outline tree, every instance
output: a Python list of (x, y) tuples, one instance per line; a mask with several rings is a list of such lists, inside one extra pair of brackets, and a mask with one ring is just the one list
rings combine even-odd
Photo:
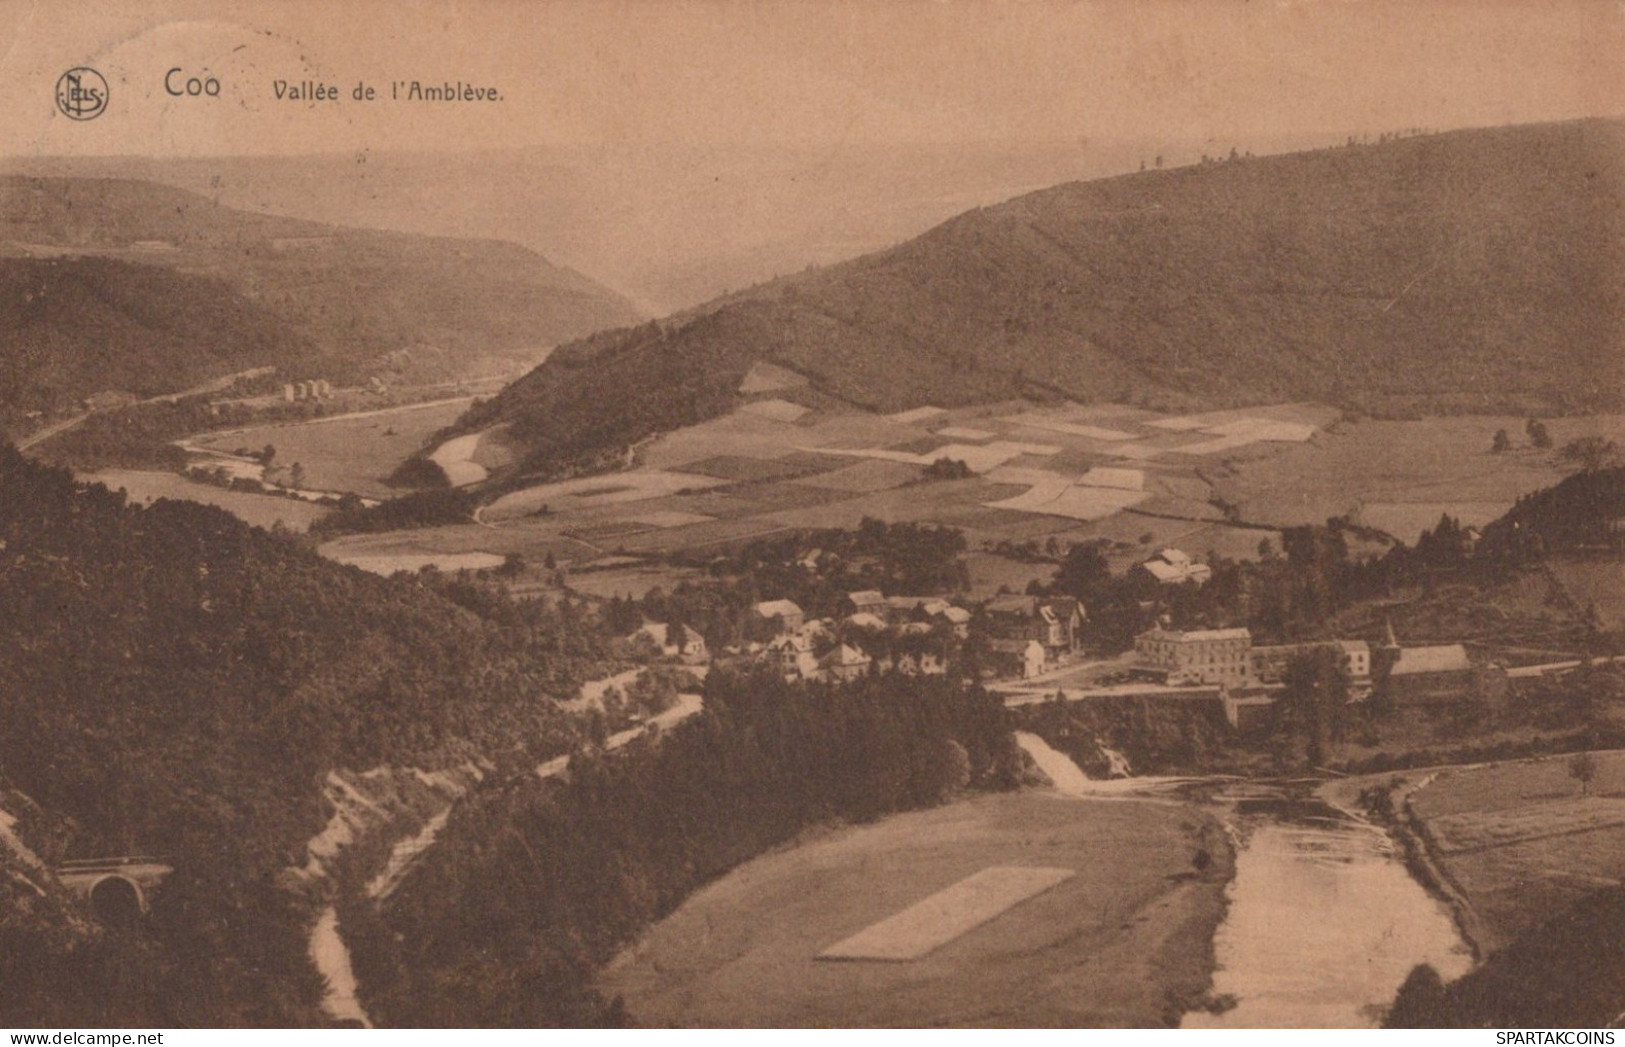
[(668, 624), (667, 633), (667, 646), (676, 648), (680, 655), (688, 644), (690, 640), (688, 629), (679, 621), (673, 620)]
[(1492, 444), (1492, 453), (1503, 453), (1511, 449), (1511, 441), (1508, 432), (1504, 428), (1496, 431)]
[(1312, 766), (1324, 762), (1327, 742), (1341, 736), (1341, 715), (1349, 697), (1350, 679), (1340, 651), (1332, 646), (1316, 646), (1293, 657), (1286, 667), (1282, 700), (1290, 718), (1306, 729), (1309, 736), (1308, 759)]
[(1553, 442), (1545, 425), (1540, 420), (1531, 418), (1526, 422), (1526, 432), (1535, 448), (1542, 449), (1549, 449), (1553, 446)]
[(1073, 545), (1061, 563), (1054, 577), (1054, 588), (1072, 597), (1084, 599), (1096, 589), (1110, 581), (1111, 577), (1109, 564), (1102, 552), (1098, 543), (1092, 542)]
[(1589, 785), (1594, 779), (1598, 771), (1598, 762), (1595, 756), (1588, 750), (1577, 754), (1570, 760), (1567, 766), (1568, 774), (1580, 783), (1582, 797), (1588, 793)]
[(1587, 471), (1595, 471), (1601, 469), (1617, 452), (1617, 445), (1612, 441), (1596, 435), (1591, 435), (1568, 441), (1558, 454), (1565, 460), (1578, 462)]
[(263, 449), (260, 456), (263, 465), (270, 466), (273, 462), (276, 456), (276, 450), (274, 445), (268, 443)]
[(295, 461), (290, 470), (290, 476), (291, 486), (295, 489), (303, 489), (306, 477), (304, 468), (301, 463)]

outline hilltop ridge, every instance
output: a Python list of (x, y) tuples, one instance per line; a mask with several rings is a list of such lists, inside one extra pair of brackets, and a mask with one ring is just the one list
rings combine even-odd
[(1482, 410), (1511, 402), (1553, 411), (1617, 405), (1622, 391), (1621, 202), (1625, 197), (1625, 124), (1610, 119), (1575, 122), (1454, 132), (1270, 157), (1247, 157), (1058, 186), (961, 215), (897, 247), (730, 295), (675, 317), (574, 342), (459, 423), (461, 432), (503, 423), (531, 469), (594, 453), (723, 413), (739, 402), (738, 385), (758, 361), (790, 369), (809, 382), (787, 398), (816, 396), (879, 411), (988, 402), (1016, 396), (1220, 407), (1304, 398), (1369, 411)]
[[(0, 175), (0, 315), (13, 318), (0, 340), (0, 361), (14, 372), (0, 407), (51, 409), (100, 389), (130, 389), (124, 371), (147, 375), (146, 392), (164, 392), (224, 373), (212, 361), (273, 366), (300, 365), (318, 359), (331, 375), (367, 373), (392, 355), (416, 357), (414, 377), (423, 381), (456, 378), (535, 361), (558, 342), (639, 318), (636, 310), (616, 292), (518, 245), (354, 228), (237, 210), (184, 190), (126, 179), (33, 177)], [(97, 319), (82, 310), (43, 309), (40, 280), (73, 286), (96, 301)], [(106, 380), (82, 373), (114, 345), (124, 360)], [(164, 317), (150, 342), (138, 336), (151, 325), (151, 303), (161, 301)]]

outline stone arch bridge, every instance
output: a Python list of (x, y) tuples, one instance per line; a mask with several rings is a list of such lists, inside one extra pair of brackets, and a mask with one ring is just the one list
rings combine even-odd
[(121, 857), (84, 859), (64, 861), (53, 869), (57, 878), (69, 891), (86, 900), (99, 919), (108, 924), (126, 925), (135, 922), (149, 910), (149, 897), (174, 869), (162, 859), (148, 856)]

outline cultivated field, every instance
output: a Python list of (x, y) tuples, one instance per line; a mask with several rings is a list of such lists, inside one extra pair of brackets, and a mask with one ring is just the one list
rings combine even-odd
[(328, 512), (326, 507), (302, 500), (232, 491), (209, 484), (198, 483), (172, 473), (129, 470), (109, 470), (82, 476), (85, 481), (104, 484), (111, 490), (125, 489), (132, 503), (149, 504), (158, 499), (186, 500), (220, 507), (248, 523), (269, 529), (279, 522), (291, 530), (302, 532)]
[(1424, 823), (1435, 858), (1468, 899), (1483, 928), (1481, 945), (1490, 951), (1559, 914), (1565, 908), (1597, 889), (1625, 881), (1625, 753), (1598, 754), (1598, 771), (1585, 796), (1568, 770), (1571, 757), (1564, 756), (1441, 771), (1412, 795), (1412, 808)]
[[(389, 553), (518, 552), (537, 562), (550, 552), (566, 566), (617, 554), (653, 556), (676, 551), (704, 551), (800, 528), (855, 527), (864, 517), (938, 524), (962, 529), (971, 549), (974, 596), (1048, 577), (1052, 567), (1004, 560), (982, 550), (999, 543), (1109, 541), (1113, 567), (1123, 569), (1168, 545), (1199, 557), (1255, 558), (1262, 538), (1281, 546), (1274, 529), (1349, 513), (1410, 542), (1445, 511), (1479, 525), (1499, 515), (1516, 496), (1553, 482), (1565, 472), (1553, 453), (1525, 447), (1521, 418), (1444, 418), (1410, 422), (1341, 420), (1333, 409), (1298, 403), (1176, 417), (1114, 405), (1004, 403), (956, 410), (922, 409), (889, 416), (827, 410), (745, 410), (674, 432), (639, 447), (633, 469), (532, 487), (506, 495), (482, 511), (479, 527), (427, 529), (391, 537)], [(1558, 419), (1548, 423), (1555, 441), (1595, 432), (1612, 434), (1625, 419)], [(965, 462), (973, 476), (933, 481), (925, 469), (941, 456)], [(1488, 449), (1498, 427), (1514, 434), (1514, 450), (1495, 456)], [(1220, 500), (1233, 504), (1249, 527), (1226, 521)], [(279, 461), (299, 452), (279, 446)]]
[[(1523, 432), (1526, 419), (1503, 416), (1463, 416), (1404, 421), (1340, 421), (1305, 444), (1285, 445), (1266, 457), (1247, 456), (1209, 474), (1218, 495), (1239, 507), (1244, 520), (1281, 525), (1324, 522), (1329, 516), (1349, 514), (1411, 543), (1445, 511), (1479, 525), (1501, 515), (1520, 495), (1551, 484), (1574, 469), (1550, 451), (1533, 450)], [(1551, 419), (1546, 424), (1557, 447), (1578, 436), (1598, 434), (1625, 439), (1625, 417)], [(1505, 428), (1515, 443), (1512, 451), (1491, 454), (1494, 433)]]
[[(606, 970), (598, 987), (608, 995), (622, 994), (633, 1017), (652, 1026), (1156, 1026), (1176, 1023), (1180, 1012), (1206, 989), (1211, 971), (1211, 936), (1222, 911), (1228, 853), (1216, 824), (1193, 807), (1123, 802), (1096, 803), (1030, 793), (984, 797), (838, 832), (747, 863), (695, 895)], [(888, 929), (883, 922), (972, 877), (978, 889), (999, 886), (998, 912), (939, 945), (940, 934), (914, 934), (920, 919), (939, 931), (928, 905)], [(904, 960), (819, 959), (819, 955), (880, 923), (879, 939), (839, 950), (920, 953)], [(1199, 877), (1191, 861), (1201, 847), (1221, 857)], [(991, 867), (1042, 870), (1031, 874), (986, 873)], [(1015, 886), (1043, 889), (1020, 901)]]

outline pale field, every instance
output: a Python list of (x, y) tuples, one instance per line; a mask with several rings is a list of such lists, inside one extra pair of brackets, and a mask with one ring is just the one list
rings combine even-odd
[(467, 408), (472, 399), (461, 399), (445, 403), (395, 408), (356, 417), (261, 426), (227, 432), (202, 434), (189, 439), (192, 444), (227, 452), (242, 448), (258, 450), (269, 444), (276, 448), (276, 462), (287, 467), (298, 461), (304, 470), (308, 489), (355, 493), (366, 497), (389, 498), (402, 493), (384, 482), (404, 461), (419, 450), (433, 433), (453, 423)]
[(1492, 950), (1560, 914), (1566, 907), (1598, 889), (1619, 884), (1625, 877), (1625, 753), (1597, 753), (1599, 771), (1585, 796), (1569, 771), (1570, 755), (1443, 771), (1411, 796), (1413, 809), (1427, 827), (1436, 860), (1464, 893), (1481, 920), (1488, 940), (1479, 944)]
[[(1230, 463), (1230, 469), (1213, 473), (1219, 495), (1241, 506), (1244, 519), (1281, 525), (1319, 523), (1331, 516), (1360, 511), (1361, 505), (1410, 505), (1401, 524), (1408, 530), (1431, 511), (1430, 527), (1447, 506), (1470, 502), (1473, 515), (1503, 512), (1521, 495), (1556, 482), (1574, 468), (1556, 460), (1555, 451), (1534, 451), (1523, 436), (1525, 419), (1501, 416), (1465, 416), (1406, 421), (1344, 421), (1303, 445), (1281, 445), (1269, 456)], [(1577, 436), (1599, 434), (1625, 441), (1625, 416), (1553, 419), (1546, 423), (1557, 447)], [(1503, 427), (1514, 438), (1514, 450), (1499, 455), (1489, 452), (1494, 433)]]
[(129, 470), (109, 470), (81, 476), (86, 481), (104, 484), (111, 490), (125, 489), (132, 503), (147, 504), (162, 498), (191, 501), (219, 507), (251, 525), (269, 528), (280, 522), (291, 530), (303, 532), (330, 511), (326, 507), (302, 500), (234, 491), (193, 481), (172, 473)]
[(577, 592), (602, 599), (629, 596), (640, 600), (652, 589), (657, 587), (669, 592), (682, 581), (695, 581), (705, 577), (703, 572), (683, 568), (661, 565), (575, 572), (569, 577), (569, 587)]
[(714, 478), (697, 474), (641, 469), (634, 469), (618, 473), (570, 480), (527, 488), (499, 498), (486, 507), (484, 517), (492, 523), (528, 515), (544, 508), (553, 513), (566, 514), (575, 509), (592, 508), (619, 503), (644, 501), (687, 490), (711, 487), (723, 482)]
[[(820, 1027), (845, 1026), (1146, 1027), (1177, 1023), (1180, 1001), (1193, 1001), (1208, 985), (1212, 933), (1222, 911), (1229, 852), (1215, 823), (1193, 807), (1127, 802), (1096, 803), (1026, 792), (982, 797), (836, 832), (746, 863), (697, 893), (606, 969), (596, 986), (607, 995), (622, 995), (633, 1018), (648, 1026)], [(827, 948), (993, 865), (1067, 870), (1073, 875), (911, 961), (818, 960)], [(1200, 878), (1191, 873), (1193, 855), (1204, 847), (1218, 859)]]
[(1072, 869), (1023, 866), (989, 866), (823, 950), (818, 958), (832, 960), (875, 960), (908, 961), (918, 959), (1071, 877)]
[(431, 566), (443, 572), (452, 573), (463, 570), (482, 570), (501, 566), (503, 558), (494, 554), (481, 552), (441, 553), (360, 554), (340, 552), (328, 554), (328, 558), (376, 574), (387, 576), (400, 571), (415, 572)]

